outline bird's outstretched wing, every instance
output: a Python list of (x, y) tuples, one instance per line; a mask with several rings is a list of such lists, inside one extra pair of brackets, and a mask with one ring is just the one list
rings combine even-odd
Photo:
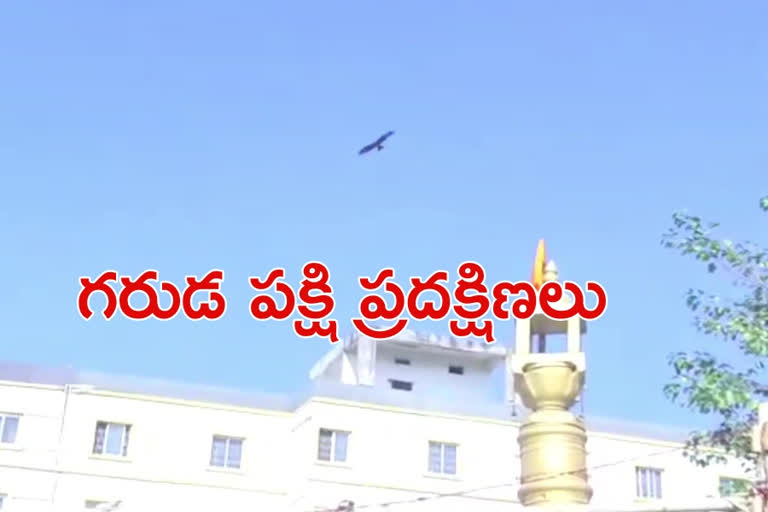
[(376, 142), (377, 145), (381, 145), (384, 142), (390, 137), (394, 134), (394, 131), (388, 131), (379, 137)]
[(365, 146), (361, 149), (359, 150), (359, 154), (361, 155), (366, 153), (372, 150), (377, 146), (378, 142), (379, 141), (376, 141)]
[(382, 149), (382, 145), (384, 141), (385, 141), (395, 133), (394, 131), (388, 131), (382, 135), (375, 141), (369, 144), (362, 148), (359, 152), (360, 155), (364, 154), (374, 149), (378, 148), (379, 150)]

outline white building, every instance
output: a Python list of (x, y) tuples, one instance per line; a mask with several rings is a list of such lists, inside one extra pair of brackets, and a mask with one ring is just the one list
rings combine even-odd
[[(8, 512), (104, 510), (131, 511), (281, 511), (308, 512), (334, 508), (345, 498), (355, 502), (356, 510), (489, 512), (518, 509), (516, 478), (520, 471), (517, 435), (521, 411), (513, 418), (510, 403), (493, 398), (491, 373), (505, 368), (508, 355), (503, 347), (481, 343), (407, 334), (379, 344), (357, 336), (332, 349), (311, 371), (312, 389), (305, 397), (276, 396), (64, 370), (56, 371), (12, 364), (0, 365), (0, 511)], [(589, 475), (594, 492), (592, 510), (675, 508), (691, 510), (718, 510), (732, 507), (718, 497), (721, 484), (733, 478), (747, 478), (737, 463), (700, 469), (690, 464), (681, 452), (685, 431), (587, 419)]]

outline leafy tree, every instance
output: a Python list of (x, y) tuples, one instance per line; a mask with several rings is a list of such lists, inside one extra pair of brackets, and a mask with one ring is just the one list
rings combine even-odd
[[(687, 293), (687, 305), (693, 313), (695, 326), (702, 333), (719, 338), (738, 353), (738, 364), (728, 364), (706, 351), (674, 353), (670, 357), (670, 365), (674, 370), (674, 378), (664, 388), (665, 395), (675, 403), (703, 414), (713, 415), (718, 421), (712, 430), (693, 432), (687, 444), (686, 453), (696, 464), (703, 466), (725, 460), (723, 453), (740, 458), (747, 467), (753, 468), (756, 461), (751, 449), (752, 430), (757, 420), (757, 407), (760, 402), (768, 400), (768, 385), (763, 383), (766, 358), (768, 354), (768, 251), (751, 242), (736, 243), (717, 238), (714, 233), (719, 224), (703, 222), (701, 218), (677, 212), (673, 217), (673, 226), (662, 238), (662, 245), (703, 263), (710, 273), (724, 273), (731, 276), (735, 296), (730, 298), (709, 294), (702, 290), (689, 289)], [(768, 195), (760, 200), (760, 209), (768, 212)], [(719, 450), (707, 450), (708, 446)]]

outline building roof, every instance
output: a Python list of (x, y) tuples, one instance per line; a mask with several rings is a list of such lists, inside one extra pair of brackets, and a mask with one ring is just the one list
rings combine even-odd
[[(511, 421), (522, 420), (522, 417), (514, 417), (511, 404), (479, 397), (476, 401), (457, 401), (448, 396), (427, 396), (405, 393), (387, 388), (378, 388), (345, 385), (339, 383), (313, 382), (307, 391), (299, 393), (269, 393), (140, 377), (111, 375), (99, 372), (79, 371), (73, 368), (54, 368), (20, 363), (0, 362), (0, 381), (6, 381), (57, 386), (73, 385), (92, 386), (98, 389), (121, 392), (288, 412), (292, 412), (311, 399), (320, 397), (408, 409), (425, 410), (433, 412)], [(601, 432), (671, 442), (683, 442), (690, 432), (681, 428), (590, 416), (585, 419), (590, 432)]]
[[(422, 333), (407, 329), (395, 337), (383, 341), (371, 340), (377, 343), (387, 344), (393, 346), (406, 347), (410, 350), (422, 351), (432, 353), (461, 354), (467, 358), (500, 362), (505, 359), (508, 349), (498, 343), (489, 344), (482, 340), (471, 338), (456, 338), (452, 336), (438, 336), (432, 333)], [(343, 352), (350, 352), (354, 350), (361, 339), (370, 339), (358, 333), (354, 333), (341, 344), (334, 347), (321, 358), (310, 370), (310, 378), (313, 379), (322, 374), (336, 361), (341, 357)]]
[(434, 349), (471, 354), (481, 354), (492, 358), (503, 359), (507, 353), (507, 349), (498, 343), (491, 344), (487, 343), (483, 340), (469, 337), (465, 338), (458, 338), (446, 335), (440, 336), (433, 333), (426, 333), (418, 332), (406, 329), (399, 335), (381, 343), (405, 345), (415, 348), (423, 347), (429, 349)]

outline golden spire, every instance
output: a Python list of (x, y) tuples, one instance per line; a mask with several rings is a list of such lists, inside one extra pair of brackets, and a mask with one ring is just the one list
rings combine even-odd
[(549, 260), (544, 266), (543, 274), (542, 276), (543, 282), (547, 282), (558, 281), (559, 272), (555, 263), (553, 260)]
[(546, 253), (545, 242), (542, 238), (538, 244), (532, 275), (532, 285), (538, 290), (542, 285), (544, 281), (544, 275), (546, 263)]
[[(530, 317), (516, 320), (515, 351), (510, 363), (509, 371), (514, 379), (514, 389), (530, 413), (519, 427), (518, 438), (520, 461), (520, 485), (517, 496), (524, 507), (552, 505), (565, 507), (590, 504), (593, 493), (586, 468), (586, 432), (584, 422), (569, 411), (583, 390), (586, 368), (585, 356), (581, 348), (582, 321), (578, 316), (563, 321), (550, 318), (539, 310)], [(533, 268), (532, 284), (539, 291), (546, 282), (558, 282), (558, 269), (553, 260), (547, 260), (544, 240), (540, 239)], [(547, 352), (544, 348), (547, 336), (565, 336), (566, 346), (564, 351)], [(540, 348), (538, 352), (533, 352), (532, 343), (536, 338)]]

